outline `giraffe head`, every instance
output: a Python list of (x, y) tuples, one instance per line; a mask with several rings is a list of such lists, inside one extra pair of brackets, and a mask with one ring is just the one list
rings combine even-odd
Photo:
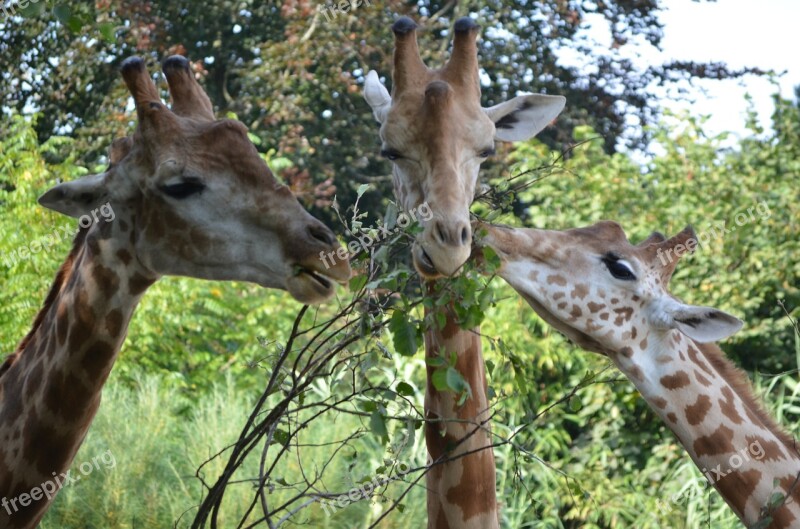
[(394, 23), (395, 47), (393, 61), (393, 86), (391, 96), (374, 71), (366, 77), (364, 95), (380, 125), (381, 154), (393, 162), (393, 179), (395, 191), (403, 209), (410, 210), (426, 202), (433, 214), (423, 221), (423, 230), (413, 251), (414, 265), (423, 276), (453, 275), (469, 257), (472, 240), (469, 209), (474, 197), (480, 164), (494, 153), (494, 141), (522, 141), (533, 137), (553, 120), (564, 107), (565, 97), (525, 94), (490, 108), (482, 108), (476, 40), (479, 28), (472, 19), (465, 17), (455, 22), (453, 50), (448, 63), (441, 69), (428, 69), (421, 59), (416, 39), (416, 23), (404, 16)]
[[(130, 249), (127, 259), (134, 258), (156, 278), (162, 275), (181, 275), (207, 279), (248, 281), (267, 287), (287, 290), (296, 299), (307, 304), (323, 301), (334, 293), (335, 283), (349, 279), (351, 269), (345, 260), (325, 269), (319, 255), (336, 250), (339, 246), (331, 230), (304, 210), (288, 188), (278, 182), (247, 136), (247, 128), (237, 120), (215, 120), (210, 100), (195, 79), (185, 58), (173, 55), (162, 64), (172, 98), (172, 111), (164, 106), (142, 59), (128, 58), (120, 69), (136, 106), (138, 122), (134, 136), (116, 140), (111, 147), (107, 171), (55, 186), (38, 199), (43, 206), (73, 217), (90, 220), (89, 229), (106, 238), (123, 238)], [(103, 207), (113, 213), (113, 226), (98, 220), (97, 211)]]
[(559, 231), (531, 229), (518, 229), (481, 225), (488, 232), (483, 242), (497, 252), (501, 260), (499, 275), (521, 294), (542, 318), (582, 348), (604, 354), (630, 351), (633, 343), (643, 350), (650, 333), (667, 333), (675, 329), (699, 343), (715, 342), (740, 330), (742, 322), (729, 314), (713, 308), (687, 305), (674, 298), (668, 291), (669, 282), (679, 258), (697, 247), (697, 238), (690, 227), (669, 239), (657, 232), (637, 245), (630, 244), (619, 223), (603, 221), (589, 227)]

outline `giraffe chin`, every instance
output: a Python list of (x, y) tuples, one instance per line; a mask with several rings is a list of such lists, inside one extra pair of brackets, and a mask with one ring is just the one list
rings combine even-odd
[(317, 304), (326, 301), (332, 297), (336, 289), (336, 280), (319, 272), (308, 269), (302, 268), (293, 276), (288, 279), (286, 287), (287, 291), (298, 301), (305, 304)]
[(601, 345), (597, 340), (577, 330), (563, 322), (560, 318), (550, 311), (533, 296), (519, 290), (518, 291), (531, 307), (543, 320), (565, 336), (576, 345), (586, 350), (608, 356), (610, 351)]

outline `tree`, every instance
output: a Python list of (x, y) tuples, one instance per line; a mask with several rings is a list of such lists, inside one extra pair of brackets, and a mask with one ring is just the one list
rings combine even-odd
[[(102, 157), (111, 138), (129, 131), (131, 122), (117, 103), (125, 95), (114, 71), (123, 58), (141, 53), (155, 61), (177, 52), (191, 57), (217, 110), (236, 113), (262, 141), (263, 150), (275, 149), (290, 159), (293, 165), (282, 169), (283, 177), (309, 205), (328, 206), (334, 192), (344, 206), (353, 203), (358, 185), (375, 182), (377, 188), (362, 199), (363, 208), (374, 210), (389, 193), (388, 165), (374, 156), (378, 149), (376, 126), (359, 93), (367, 70), (376, 69), (388, 78), (392, 38), (389, 26), (396, 15), (406, 14), (420, 20), (423, 56), (432, 67), (443, 64), (454, 19), (471, 13), (484, 28), (479, 52), (485, 73), (484, 100), (486, 107), (523, 90), (567, 95), (569, 105), (556, 126), (542, 137), (552, 147), (568, 144), (575, 126), (590, 125), (603, 136), (605, 151), (614, 152), (634, 117), (633, 145), (644, 145), (648, 139), (642, 128), (658, 115), (658, 103), (648, 98), (647, 86), (683, 78), (728, 78), (758, 71), (753, 69), (733, 71), (720, 64), (680, 63), (654, 66), (643, 72), (619, 57), (620, 48), (637, 35), (658, 46), (663, 32), (657, 16), (665, 3), (656, 0), (566, 1), (419, 1), (414, 4), (399, 1), (355, 0), (347, 8), (319, 5), (309, 0), (253, 1), (212, 0), (199, 6), (187, 0), (157, 2), (150, 0), (102, 0), (92, 4), (62, 4), (41, 0), (0, 23), (0, 56), (7, 68), (0, 78), (0, 98), (4, 113), (38, 111), (37, 134), (42, 141), (59, 131), (77, 137), (76, 149), (90, 162)], [(580, 35), (583, 20), (593, 12), (608, 21), (613, 47), (605, 50)], [(558, 48), (569, 47), (591, 58), (595, 68), (584, 72), (558, 63)], [(503, 171), (497, 166), (488, 168), (493, 175)]]

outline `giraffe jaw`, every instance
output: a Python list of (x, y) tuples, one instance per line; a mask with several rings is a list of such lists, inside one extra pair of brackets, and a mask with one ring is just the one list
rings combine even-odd
[[(550, 325), (576, 345), (588, 351), (599, 353), (608, 356), (609, 350), (601, 345), (596, 339), (574, 328), (562, 321), (559, 317), (549, 310), (533, 296), (521, 290), (517, 290), (538, 315)], [(505, 278), (508, 281), (514, 288), (514, 283)]]
[(421, 245), (415, 244), (412, 253), (413, 263), (415, 268), (422, 277), (426, 279), (435, 279), (443, 276), (442, 275), (435, 266), (432, 259)]
[(345, 284), (350, 277), (350, 266), (333, 267), (322, 272), (317, 266), (295, 265), (293, 275), (288, 278), (286, 287), (289, 292), (296, 300), (306, 304), (314, 304), (324, 302), (334, 295), (337, 284)]

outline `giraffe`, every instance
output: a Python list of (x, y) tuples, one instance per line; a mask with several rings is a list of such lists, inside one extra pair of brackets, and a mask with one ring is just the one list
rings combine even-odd
[[(516, 229), (484, 225), (477, 229), (486, 233), (481, 242), (497, 251), (501, 261), (499, 273), (532, 307), (547, 322), (583, 349), (606, 355), (635, 386), (653, 410), (673, 432), (703, 474), (748, 528), (760, 521), (771, 529), (800, 528), (800, 455), (795, 440), (778, 426), (754, 395), (746, 375), (734, 365), (714, 343), (738, 331), (743, 323), (733, 316), (714, 308), (684, 304), (669, 293), (668, 286), (679, 257), (695, 249), (698, 240), (690, 226), (669, 239), (657, 232), (637, 245), (630, 244), (620, 224), (603, 220), (593, 226), (562, 231)], [(777, 508), (768, 508), (771, 496), (779, 491), (787, 500)]]
[[(364, 96), (380, 126), (381, 154), (392, 161), (394, 190), (402, 209), (411, 210), (426, 202), (433, 214), (421, 223), (423, 229), (412, 249), (413, 266), (428, 281), (455, 274), (471, 255), (472, 238), (469, 208), (473, 202), (480, 164), (495, 153), (495, 141), (523, 141), (534, 137), (560, 113), (566, 103), (564, 97), (538, 94), (521, 95), (488, 108), (482, 108), (477, 51), (478, 25), (468, 16), (455, 21), (452, 55), (443, 68), (429, 69), (420, 57), (414, 20), (402, 16), (391, 26), (395, 37), (391, 95), (374, 71), (369, 71), (365, 81)], [(425, 334), (426, 358), (457, 353), (456, 367), (471, 385), (472, 397), (464, 406), (459, 406), (453, 393), (437, 391), (431, 380), (434, 368), (428, 367), (425, 403), (427, 447), (431, 461), (448, 461), (435, 465), (426, 476), (428, 495), (428, 527), (440, 529), (498, 528), (498, 515), (495, 491), (495, 467), (489, 428), (487, 390), (479, 329), (462, 330), (456, 322), (452, 305), (434, 309), (444, 315), (445, 327), (428, 329)]]
[(287, 291), (304, 304), (322, 302), (333, 294), (336, 282), (348, 280), (351, 271), (346, 260), (324, 269), (318, 255), (340, 247), (331, 231), (302, 208), (289, 189), (278, 182), (247, 137), (247, 127), (234, 120), (215, 120), (210, 100), (195, 79), (185, 58), (176, 55), (165, 60), (162, 67), (171, 92), (172, 110), (163, 105), (142, 59), (133, 57), (122, 62), (121, 73), (135, 103), (139, 123), (133, 136), (114, 141), (109, 151), (110, 165), (104, 173), (57, 185), (39, 197), (43, 206), (76, 218), (103, 205), (115, 211), (113, 222), (99, 221), (81, 227), (32, 328), (0, 370), (0, 528), (30, 528), (37, 526), (57, 491), (70, 478), (68, 469), (100, 405), (101, 391), (124, 340), (132, 313), (146, 290), (163, 275), (179, 275), (207, 279), (244, 281)]

